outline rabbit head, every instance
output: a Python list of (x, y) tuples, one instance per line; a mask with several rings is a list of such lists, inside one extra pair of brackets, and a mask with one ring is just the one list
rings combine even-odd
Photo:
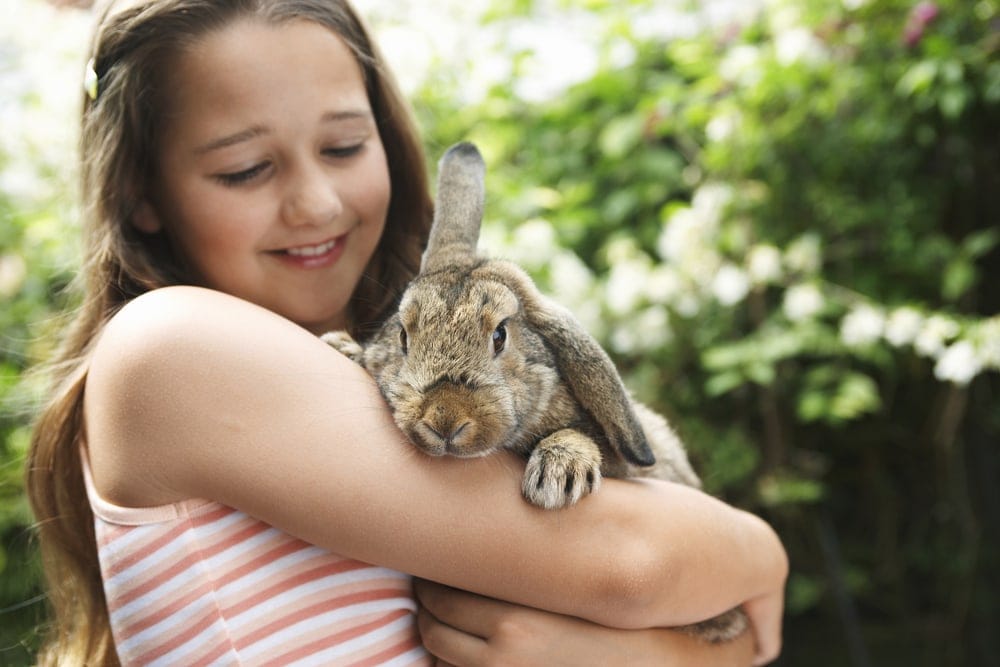
[(503, 446), (526, 452), (541, 438), (558, 429), (591, 421), (593, 431), (627, 461), (648, 466), (654, 461), (625, 389), (610, 359), (573, 317), (540, 294), (527, 274), (513, 263), (477, 257), (476, 250), (484, 203), (484, 163), (475, 145), (464, 143), (451, 148), (441, 160), (434, 222), (419, 273), (401, 297), (398, 312), (388, 320), (364, 349), (363, 361), (392, 409), (396, 423), (414, 443), (432, 455), (481, 456)]

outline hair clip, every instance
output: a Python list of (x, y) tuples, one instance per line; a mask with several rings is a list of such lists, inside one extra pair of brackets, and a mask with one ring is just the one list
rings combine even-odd
[(98, 92), (98, 77), (95, 68), (95, 61), (92, 57), (87, 64), (84, 76), (83, 85), (84, 89), (91, 101), (97, 100)]

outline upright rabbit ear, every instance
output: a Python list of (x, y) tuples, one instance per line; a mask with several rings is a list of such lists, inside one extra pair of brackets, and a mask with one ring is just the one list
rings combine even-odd
[(559, 372), (577, 400), (603, 430), (610, 445), (627, 462), (644, 467), (653, 465), (656, 461), (627, 391), (615, 366), (605, 351), (569, 311), (542, 295), (527, 274), (516, 265), (505, 263), (502, 282), (515, 291), (520, 300), (530, 328), (544, 338), (555, 357)]
[(475, 255), (483, 214), (485, 195), (485, 166), (482, 156), (474, 144), (463, 142), (450, 147), (439, 163), (438, 185), (434, 217), (427, 247), (422, 258), (421, 272), (447, 267), (457, 260), (467, 259)]

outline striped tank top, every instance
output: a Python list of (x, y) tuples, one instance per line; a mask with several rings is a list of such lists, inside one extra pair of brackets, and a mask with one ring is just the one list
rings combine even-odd
[(122, 665), (430, 665), (417, 633), (410, 578), (398, 572), (342, 557), (293, 537), (242, 512), (211, 501), (195, 500), (154, 508), (126, 508), (110, 504), (96, 493), (84, 453), (84, 474), (95, 523), (100, 564), (115, 645)]

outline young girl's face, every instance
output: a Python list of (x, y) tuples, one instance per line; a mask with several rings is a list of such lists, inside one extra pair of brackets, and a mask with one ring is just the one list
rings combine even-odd
[(318, 333), (345, 326), (345, 307), (383, 231), (390, 195), (388, 168), (358, 63), (339, 36), (314, 22), (298, 21), (276, 26), (245, 19), (192, 44), (172, 67), (156, 177), (133, 222), (145, 232), (163, 231), (193, 269), (199, 283), (258, 303)]

